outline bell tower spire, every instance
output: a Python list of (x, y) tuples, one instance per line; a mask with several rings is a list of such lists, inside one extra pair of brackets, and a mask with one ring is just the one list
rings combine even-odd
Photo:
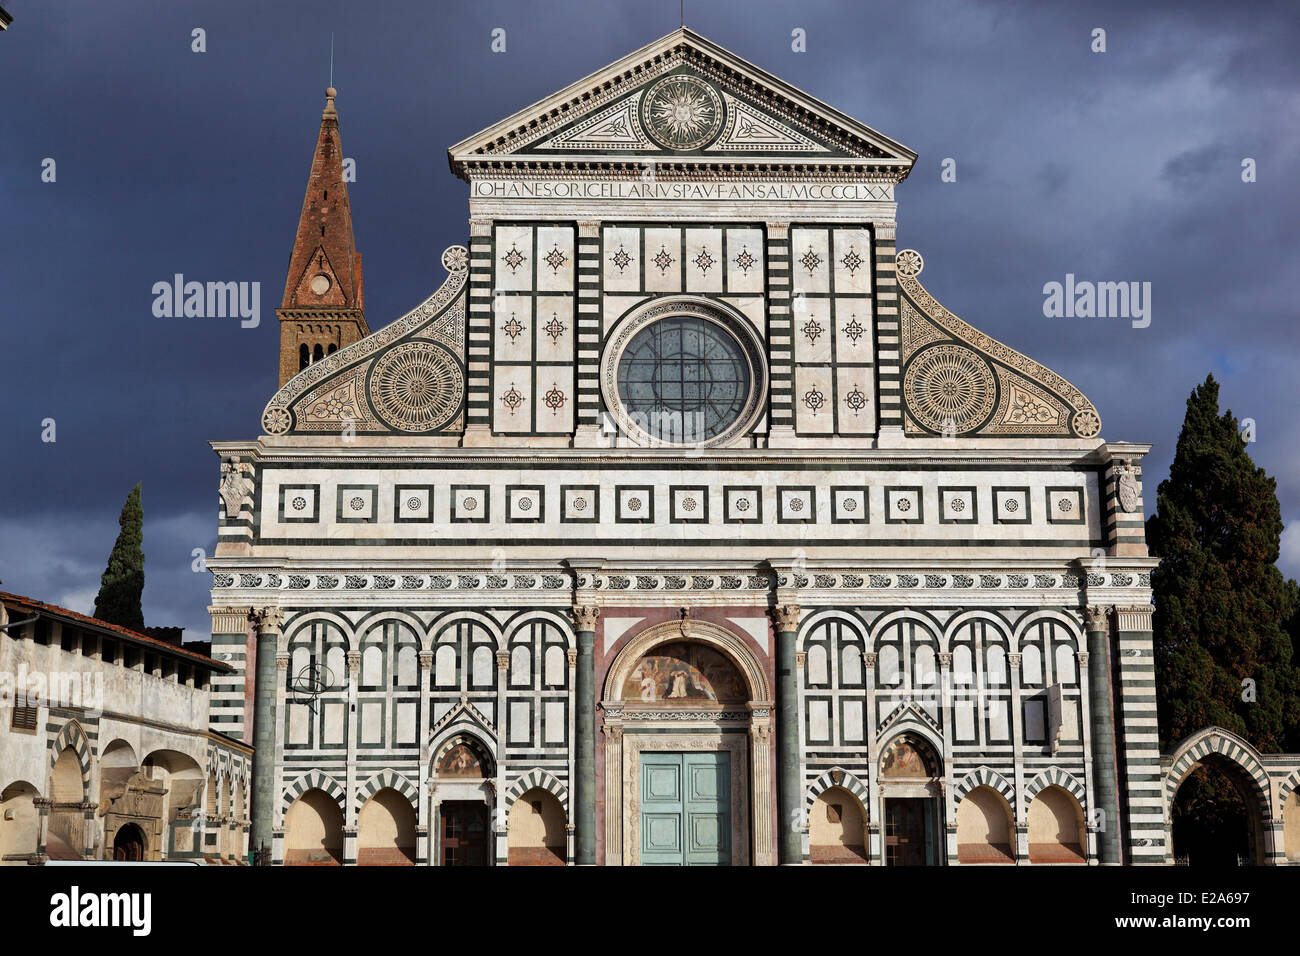
[(364, 314), (361, 257), (355, 246), (335, 104), (337, 90), (331, 85), (326, 91), (326, 102), (288, 271), (281, 307), (277, 311), (281, 329), (279, 380), (280, 387), (308, 365), (370, 334)]

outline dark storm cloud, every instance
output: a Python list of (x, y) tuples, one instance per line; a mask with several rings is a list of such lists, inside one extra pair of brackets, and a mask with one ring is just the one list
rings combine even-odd
[[(441, 282), (440, 250), (466, 238), (467, 189), (447, 171), (445, 147), (677, 27), (677, 4), (545, 3), (39, 3), (4, 0), (15, 22), (0, 38), (0, 219), (3, 463), (0, 473), (0, 576), (6, 588), (89, 609), (127, 491), (145, 481), (146, 619), (206, 632), (207, 576), (191, 572), (192, 550), (214, 545), (218, 464), (206, 441), (256, 436), (261, 408), (275, 387), (278, 305), (326, 86), (330, 32), (334, 32), (343, 150), (358, 163), (350, 194), (372, 328), (395, 320)], [(1300, 22), (1291, 3), (1252, 3), (1247, 17), (1220, 3), (783, 2), (687, 2), (687, 23), (707, 37), (920, 152), (915, 172), (899, 189), (899, 242), (926, 255), (925, 284), (960, 316), (1065, 374), (1098, 404), (1107, 438), (1155, 442), (1147, 472), (1148, 502), (1168, 466), (1188, 391), (1211, 370), (1223, 381), (1223, 403), (1258, 424), (1254, 458), (1278, 478), (1285, 519), (1300, 518), (1296, 415), (1300, 120)], [(1044, 319), (1042, 286), (1072, 273), (1081, 279), (1152, 282), (1152, 326), (1135, 330), (1127, 321)], [(244, 330), (235, 319), (155, 319), (150, 288), (178, 273), (194, 279), (261, 283), (261, 326)], [(1287, 573), (1300, 571), (1300, 542), (1288, 536)], [(507, 53), (490, 52), (491, 30), (506, 29)], [(193, 28), (207, 30), (207, 53), (190, 52)], [(40, 182), (43, 158), (57, 161), (57, 183)], [(1242, 183), (1240, 162), (1255, 159), (1259, 182)], [(44, 418), (57, 421), (57, 443), (40, 442)], [(1090, 52), (1093, 29), (1106, 30), (1107, 53)], [(806, 30), (807, 53), (791, 52), (793, 29)], [(957, 182), (940, 181), (943, 159), (956, 160)]]

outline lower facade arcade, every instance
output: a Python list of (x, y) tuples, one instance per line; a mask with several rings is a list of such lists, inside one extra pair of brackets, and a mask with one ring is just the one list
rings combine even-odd
[[(1096, 587), (1081, 607), (1024, 599), (971, 607), (923, 600), (855, 601), (778, 584), (795, 579), (780, 572), (736, 576), (752, 593), (683, 595), (684, 601), (610, 593), (620, 575), (579, 571), (565, 577), (576, 587), (543, 605), (504, 598), (488, 607), (451, 599), (413, 610), (358, 603), (325, 607), (221, 606), (213, 619), (250, 623), (244, 634), (215, 635), (215, 644), (245, 644), (270, 715), (265, 743), (254, 713), (238, 713), (242, 692), (216, 713), (254, 729), (272, 807), (261, 835), (254, 809), (250, 850), (265, 845), (273, 862), (291, 865), (1075, 865), (1178, 862), (1170, 821), (1180, 783), (1205, 762), (1229, 766), (1258, 811), (1248, 863), (1300, 862), (1295, 793), (1300, 757), (1256, 754), (1226, 731), (1210, 729), (1163, 758), (1156, 747), (1148, 607), (1099, 603)], [(1046, 589), (1068, 579), (1041, 573), (1026, 577)], [(721, 575), (678, 575), (717, 584)], [(664, 584), (641, 574), (646, 591)]]

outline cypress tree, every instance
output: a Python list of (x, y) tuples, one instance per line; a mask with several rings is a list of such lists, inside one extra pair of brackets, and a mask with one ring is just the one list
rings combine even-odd
[(1296, 587), (1276, 568), (1283, 526), (1274, 480), (1252, 462), (1232, 411), (1219, 415), (1219, 385), (1211, 375), (1190, 396), (1169, 477), (1157, 489), (1157, 513), (1147, 521), (1147, 539), (1152, 554), (1162, 559), (1152, 575), (1159, 725), (1164, 749), (1207, 725), (1218, 725), (1239, 734), (1262, 751), (1280, 751), (1300, 744), (1300, 706), (1291, 632), (1295, 619)]
[(144, 583), (144, 555), (142, 549), (142, 533), (143, 515), (141, 499), (141, 484), (137, 483), (126, 500), (119, 519), (120, 531), (108, 560), (96, 600), (94, 616), (102, 620), (138, 631), (143, 631), (142, 595)]

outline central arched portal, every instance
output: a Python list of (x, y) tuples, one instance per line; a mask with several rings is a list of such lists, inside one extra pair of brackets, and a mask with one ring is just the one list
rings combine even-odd
[(606, 863), (613, 865), (767, 865), (773, 863), (770, 685), (763, 667), (742, 638), (717, 625), (685, 619), (653, 626), (631, 640), (615, 659), (606, 676), (602, 705), (604, 714)]

